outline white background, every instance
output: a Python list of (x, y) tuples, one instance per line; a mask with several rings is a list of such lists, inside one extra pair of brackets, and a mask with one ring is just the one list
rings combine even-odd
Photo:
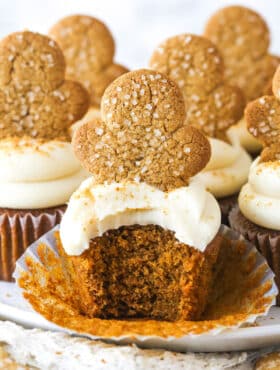
[(114, 35), (117, 46), (116, 60), (124, 64), (131, 69), (146, 66), (153, 50), (159, 43), (169, 36), (184, 32), (201, 33), (207, 19), (214, 11), (223, 6), (235, 4), (243, 4), (261, 12), (269, 24), (272, 36), (271, 51), (280, 54), (280, 0), (248, 0), (232, 2), (225, 0), (0, 0), (0, 37), (8, 33), (26, 28), (35, 31), (46, 33), (50, 26), (63, 16), (75, 13), (85, 13), (98, 17), (107, 23)]

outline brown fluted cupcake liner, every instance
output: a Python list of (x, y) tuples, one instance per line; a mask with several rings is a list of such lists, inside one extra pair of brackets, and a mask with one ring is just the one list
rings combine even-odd
[(16, 261), (23, 253), (27, 248), (32, 243), (54, 227), (55, 225), (59, 224), (66, 207), (64, 206), (33, 210), (20, 210), (4, 208), (0, 208), (0, 280), (12, 281), (12, 274), (14, 270)]
[(229, 196), (219, 199), (217, 199), (218, 202), (221, 210), (222, 218), (222, 224), (229, 226), (229, 224), (228, 217), (231, 210), (233, 208), (237, 205), (238, 195), (239, 194), (236, 194)]
[[(280, 231), (278, 231), (262, 227), (255, 224), (246, 218), (241, 212), (238, 206), (237, 206), (232, 209), (229, 215), (229, 222), (231, 227), (242, 235), (249, 241), (257, 247), (257, 248), (266, 259), (269, 265), (275, 274), (275, 280), (278, 288), (280, 291)], [(277, 299), (277, 305), (280, 306), (280, 294), (278, 294)]]

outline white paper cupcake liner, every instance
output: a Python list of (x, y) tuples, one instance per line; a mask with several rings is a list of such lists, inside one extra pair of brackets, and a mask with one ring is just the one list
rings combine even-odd
[[(111, 342), (122, 344), (134, 343), (144, 347), (160, 348), (164, 348), (176, 350), (183, 350), (187, 340), (195, 340), (203, 335), (214, 336), (231, 329), (235, 329), (255, 323), (256, 319), (267, 314), (269, 310), (275, 303), (275, 298), (278, 292), (274, 279), (274, 274), (267, 264), (263, 257), (252, 244), (248, 242), (241, 236), (227, 227), (222, 225), (219, 232), (225, 237), (237, 244), (241, 241), (246, 247), (241, 259), (244, 264), (250, 256), (254, 256), (254, 266), (248, 275), (248, 279), (260, 271), (262, 271), (260, 286), (268, 284), (269, 288), (264, 292), (262, 297), (257, 297), (263, 299), (263, 306), (256, 312), (248, 312), (245, 316), (240, 318), (237, 311), (236, 318), (231, 314), (233, 320), (229, 323), (219, 319), (214, 319), (212, 327), (211, 324), (211, 320), (200, 321), (191, 323), (192, 329), (186, 331), (188, 332), (179, 336), (168, 335), (170, 336), (152, 335), (142, 335), (133, 331), (125, 330), (125, 334), (113, 335), (95, 335), (91, 332), (87, 332), (87, 330), (74, 330), (73, 325), (73, 318), (70, 314), (68, 321), (66, 312), (63, 326), (56, 326), (62, 328), (69, 333), (85, 336), (94, 339), (102, 339)], [(46, 234), (28, 248), (22, 257), (17, 261), (14, 276), (18, 284), (23, 272), (27, 276), (32, 273), (29, 268), (29, 266), (26, 262), (26, 258), (31, 259), (41, 265), (43, 264), (38, 253), (38, 246), (44, 244), (47, 248), (47, 250), (52, 252), (58, 257), (56, 242), (58, 241), (54, 235), (59, 229), (57, 225), (54, 229)], [(23, 293), (34, 307), (33, 301), (29, 299), (28, 287), (24, 286)], [(178, 322), (172, 323), (168, 322), (169, 326), (183, 327), (185, 322)], [(156, 321), (146, 320), (146, 326), (150, 323), (154, 324)], [(91, 319), (105, 322), (107, 320), (97, 319)], [(45, 288), (42, 281), (42, 290)], [(118, 319), (118, 323), (123, 322)], [(200, 328), (199, 332), (195, 329)], [(84, 320), (91, 320), (87, 318)]]

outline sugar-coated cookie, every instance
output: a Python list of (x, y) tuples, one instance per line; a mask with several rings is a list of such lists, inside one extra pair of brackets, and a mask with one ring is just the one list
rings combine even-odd
[(52, 27), (49, 33), (59, 44), (65, 56), (67, 65), (66, 70), (67, 77), (79, 81), (86, 87), (89, 92), (92, 106), (99, 106), (101, 98), (106, 88), (115, 78), (128, 71), (125, 67), (115, 63), (113, 60), (115, 51), (115, 44), (111, 33), (105, 24), (96, 18), (84, 15), (73, 15), (62, 19)]
[(97, 183), (112, 182), (120, 182), (124, 180), (131, 180), (142, 181), (165, 190), (187, 185), (189, 178), (201, 170), (207, 163), (210, 157), (210, 144), (203, 134), (195, 128), (184, 124), (185, 114), (184, 99), (177, 85), (165, 75), (155, 71), (142, 69), (125, 74), (114, 81), (106, 90), (102, 99), (101, 108), (101, 120), (96, 119), (79, 127), (74, 135), (73, 141), (76, 154), (86, 169), (92, 173)]
[(268, 161), (277, 159), (280, 160), (280, 83), (280, 68), (279, 66), (273, 78), (272, 89), (274, 95), (271, 96), (267, 95), (257, 99), (247, 105), (245, 112), (245, 116), (249, 132), (255, 137), (258, 138), (264, 147), (261, 156), (261, 161)]
[(205, 28), (205, 36), (215, 43), (224, 59), (225, 65), (225, 76), (228, 82), (239, 86), (243, 91), (248, 102), (267, 93), (274, 73), (280, 61), (279, 57), (269, 54), (268, 50), (270, 41), (270, 36), (268, 27), (261, 15), (250, 9), (240, 6), (230, 6), (218, 10), (209, 20)]
[(89, 104), (89, 98), (86, 90), (80, 83), (71, 81), (65, 80), (65, 64), (63, 55), (56, 42), (48, 37), (35, 33), (26, 31), (14, 33), (4, 38), (0, 43), (0, 62), (1, 66), (0, 73), (0, 139), (12, 136), (21, 137), (26, 135), (35, 138), (50, 139), (68, 137), (68, 129), (72, 123), (81, 118), (87, 111)]
[(154, 52), (150, 61), (150, 66), (154, 69), (166, 74), (177, 83), (183, 94), (186, 107), (186, 123), (202, 129), (207, 136), (225, 139), (225, 134), (228, 128), (239, 120), (243, 114), (244, 102), (243, 94), (239, 88), (226, 84), (224, 80), (224, 67), (222, 58), (214, 44), (206, 38), (189, 34), (183, 34), (168, 39), (159, 46)]

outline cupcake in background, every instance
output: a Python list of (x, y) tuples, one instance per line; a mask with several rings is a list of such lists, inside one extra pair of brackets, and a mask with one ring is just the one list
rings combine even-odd
[[(247, 122), (249, 132), (263, 144), (263, 149), (260, 156), (255, 159), (250, 169), (248, 183), (243, 186), (238, 199), (239, 207), (237, 206), (231, 211), (229, 219), (232, 228), (241, 233), (245, 238), (254, 243), (267, 260), (276, 275), (276, 284), (280, 287), (280, 194), (280, 66), (277, 70), (273, 79), (273, 96), (264, 96), (248, 104), (245, 113), (245, 118)], [(278, 306), (280, 303), (280, 298), (278, 295)]]
[(90, 109), (81, 122), (77, 122), (73, 127), (72, 131), (81, 124), (95, 118), (100, 117), (100, 104), (101, 98), (106, 88), (115, 78), (128, 71), (127, 68), (114, 62), (115, 46), (114, 40), (110, 31), (104, 23), (97, 19), (86, 15), (73, 15), (64, 18), (59, 21), (50, 29), (49, 34), (60, 46), (64, 54), (66, 62), (66, 77), (78, 81), (84, 85), (88, 91), (90, 96)]
[(88, 93), (83, 86), (76, 82), (65, 80), (65, 66), (63, 54), (54, 40), (42, 35), (26, 31), (11, 34), (2, 40), (0, 44), (0, 114), (1, 118), (0, 141), (0, 280), (10, 280), (16, 261), (29, 244), (60, 222), (66, 203), (73, 192), (88, 175), (81, 167), (72, 150), (68, 130), (70, 125), (86, 113), (89, 103)]
[[(222, 211), (223, 223), (228, 224), (227, 216), (232, 206), (236, 204), (239, 191), (242, 185), (246, 182), (251, 161), (250, 157), (237, 141), (231, 142), (227, 134), (229, 128), (237, 122), (243, 114), (244, 100), (241, 90), (237, 87), (227, 85), (224, 80), (224, 71), (223, 60), (214, 44), (206, 38), (188, 34), (183, 34), (169, 39), (162, 43), (155, 51), (149, 63), (152, 68), (166, 74), (177, 83), (183, 94), (186, 107), (186, 115), (185, 124), (201, 129), (210, 141), (212, 154), (209, 162), (205, 168), (198, 176), (208, 189), (218, 200)], [(157, 100), (156, 96), (152, 99)]]
[[(268, 27), (261, 15), (250, 9), (240, 6), (230, 6), (219, 10), (209, 19), (205, 28), (204, 35), (212, 41), (218, 47), (219, 51), (223, 57), (225, 66), (225, 79), (231, 84), (239, 86), (244, 93), (247, 103), (265, 94), (272, 94), (271, 83), (274, 74), (280, 61), (280, 57), (269, 54), (270, 32)], [(261, 142), (248, 132), (244, 118), (242, 118), (238, 123), (229, 129), (229, 134), (237, 137), (243, 147), (250, 153), (255, 154), (261, 152)]]

